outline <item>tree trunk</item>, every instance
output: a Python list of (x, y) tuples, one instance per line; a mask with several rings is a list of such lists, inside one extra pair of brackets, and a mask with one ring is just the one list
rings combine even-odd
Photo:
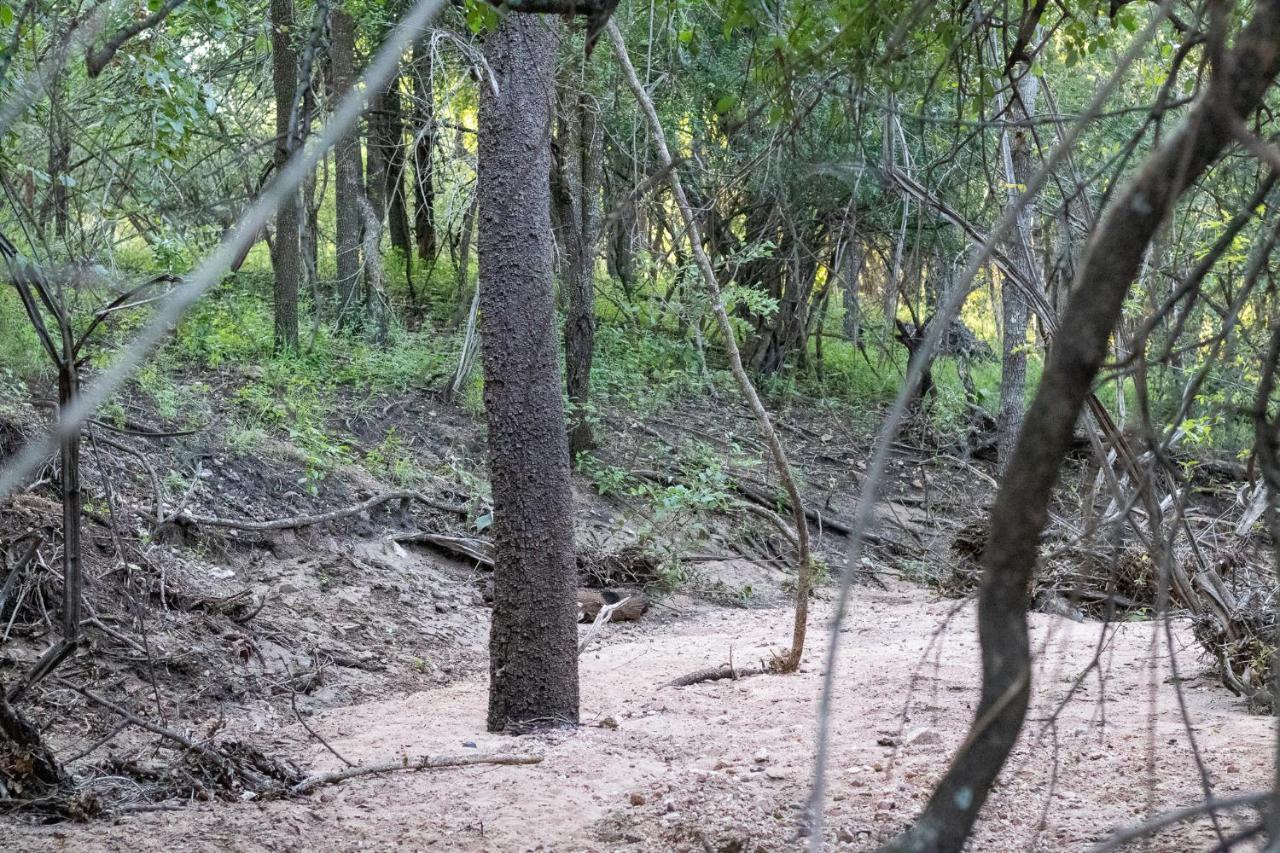
[[(274, 312), (275, 346), (277, 350), (292, 351), (298, 348), (298, 294), (301, 269), (299, 210), (300, 195), (295, 191), (284, 197), (277, 210), (275, 239), (272, 245), (272, 261), (274, 276)], [(293, 142), (290, 125), (297, 101), (298, 66), (293, 41), (294, 19), (293, 0), (271, 0), (273, 82), (276, 114), (276, 132), (274, 158), (277, 175), (282, 171), (292, 152)]]
[[(350, 328), (360, 317), (362, 312), (361, 295), (359, 282), (361, 265), (360, 252), (362, 225), (360, 198), (363, 191), (361, 156), (358, 129), (353, 128), (340, 138), (335, 147), (335, 180), (337, 291), (337, 324), (339, 329)], [(352, 88), (355, 78), (354, 53), (355, 28), (351, 16), (340, 9), (334, 9), (331, 21), (331, 49), (330, 54), (334, 101), (340, 101)]]
[(558, 222), (564, 259), (562, 278), (568, 298), (568, 310), (564, 326), (566, 389), (571, 408), (569, 443), (571, 459), (593, 446), (593, 438), (588, 415), (590, 380), (594, 349), (595, 317), (595, 247), (600, 227), (600, 192), (602, 179), (601, 138), (594, 107), (578, 88), (578, 75), (560, 86), (558, 149), (557, 202)]
[(431, 44), (425, 39), (418, 39), (413, 48), (413, 75), (414, 95), (413, 110), (414, 216), (414, 238), (419, 258), (430, 261), (434, 259), (437, 249), (434, 207), (435, 196), (433, 155), (435, 138), (433, 74)]
[(839, 270), (843, 279), (841, 287), (844, 311), (843, 324), (844, 335), (850, 344), (856, 346), (860, 344), (861, 330), (861, 313), (859, 301), (859, 285), (864, 257), (856, 240), (849, 236), (844, 243)]
[(494, 603), (491, 628), (488, 727), (492, 730), (577, 724), (579, 712), (574, 551), (569, 459), (557, 355), (552, 272), (553, 238), (550, 221), (550, 153), (558, 25), (529, 15), (508, 14), (485, 42), (485, 55), (497, 78), (499, 94), (481, 86), (478, 169), (480, 282), (485, 398), (490, 454), (490, 476), (494, 505)]
[[(1025, 406), (1029, 312), (1026, 298), (1019, 288), (1006, 281), (1001, 286), (1001, 303), (1003, 319), (1002, 363), (999, 410), (997, 420), (997, 460), (1004, 467), (1011, 457), (1022, 425)], [(1011, 203), (1015, 202), (1020, 190), (1031, 178), (1033, 159), (1031, 134), (1024, 127), (1003, 135), (1001, 143), (1004, 178), (1009, 185)], [(1033, 205), (1028, 205), (1022, 210), (1006, 251), (1016, 268), (1026, 282), (1039, 282), (1039, 268), (1033, 255), (1032, 238)], [(1019, 83), (1018, 93), (1010, 107), (1009, 114), (1013, 122), (1025, 121), (1035, 114), (1038, 86), (1034, 74), (1024, 73)]]
[(404, 128), (399, 80), (397, 75), (372, 98), (367, 115), (367, 194), (380, 228), (385, 223), (392, 246), (408, 254), (408, 223), (403, 189), (405, 156), (404, 143)]
[(903, 836), (885, 849), (896, 851), (961, 851), (975, 820), (1022, 729), (1031, 690), (1031, 666), (1027, 620), (1028, 592), (1050, 501), (1077, 422), (1147, 247), (1183, 193), (1194, 184), (1232, 141), (1232, 123), (1255, 113), (1280, 65), (1280, 0), (1259, 0), (1250, 23), (1220, 64), (1206, 91), (1179, 129), (1169, 134), (1122, 190), (1115, 194), (1086, 251), (1060, 328), (1069, 331), (1056, 337), (1014, 453), (1006, 468), (988, 527), (990, 534), (982, 559), (984, 569), (978, 615), (983, 667), (982, 690), (970, 733), (919, 818)]

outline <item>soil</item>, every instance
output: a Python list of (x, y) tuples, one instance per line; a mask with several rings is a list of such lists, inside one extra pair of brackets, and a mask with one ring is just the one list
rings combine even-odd
[[(709, 507), (659, 517), (648, 500), (580, 473), (574, 495), (583, 584), (645, 586), (654, 604), (640, 621), (607, 625), (582, 657), (582, 729), (516, 738), (485, 733), (488, 620), (483, 567), (426, 548), (392, 542), (388, 534), (416, 529), (484, 537), (483, 440), (474, 419), (423, 394), (353, 406), (362, 416), (334, 424), (362, 458), (394, 429), (432, 479), (422, 489), (470, 509), (467, 517), (395, 504), (296, 533), (257, 534), (180, 525), (161, 541), (110, 535), (105, 514), (89, 526), (90, 642), (58, 674), (199, 740), (239, 741), (314, 773), (367, 763), (424, 755), (537, 750), (542, 763), (392, 773), (349, 780), (294, 799), (258, 799), (250, 792), (185, 790), (166, 781), (180, 755), (149, 733), (130, 728), (51, 681), (23, 701), (61, 758), (94, 748), (69, 768), (108, 804), (108, 818), (42, 826), (21, 815), (0, 816), (0, 850), (610, 850), (771, 851), (803, 848), (800, 815), (812, 782), (815, 724), (833, 587), (819, 586), (805, 664), (799, 673), (667, 687), (679, 675), (729, 662), (749, 669), (779, 652), (790, 637), (790, 548), (775, 527), (723, 499), (735, 476), (774, 490), (749, 418), (730, 408), (695, 404), (643, 419), (611, 415), (598, 463), (619, 470), (650, 470), (709, 493)], [(1039, 613), (1031, 615), (1038, 662), (1027, 730), (978, 825), (972, 850), (1085, 850), (1114, 830), (1204, 798), (1190, 733), (1218, 797), (1264, 789), (1271, 783), (1274, 725), (1224, 689), (1181, 617), (1171, 622), (1173, 655), (1158, 622), (1085, 622)], [(971, 591), (983, 509), (991, 494), (990, 471), (951, 448), (898, 446), (842, 633), (823, 833), (829, 849), (870, 850), (915, 816), (969, 727), (980, 672), (972, 604), (939, 597)], [(308, 487), (306, 463), (286, 443), (236, 451), (215, 426), (202, 435), (157, 443), (119, 437), (165, 478), (165, 512), (181, 504), (193, 515), (262, 519), (322, 512), (363, 500), (390, 487), (351, 465)], [(779, 418), (813, 507), (826, 523), (847, 521), (865, 469), (866, 445), (837, 414), (816, 409)], [(22, 612), (0, 654), (0, 674), (7, 682), (31, 666), (51, 637), (46, 602), (57, 603), (56, 562), (52, 556), (22, 579)], [(157, 489), (131, 457), (107, 458), (118, 515), (146, 533)], [(1147, 850), (1209, 848), (1247, 814), (1183, 824), (1159, 835)], [(50, 534), (58, 507), (41, 491), (0, 508), (1, 529)], [(845, 540), (825, 526), (815, 547), (828, 575), (846, 565)], [(1081, 561), (1057, 531), (1045, 563), (1075, 569)]]
[[(777, 850), (800, 849), (798, 816), (811, 782), (815, 719), (825, 638), (819, 631), (805, 667), (795, 676), (761, 676), (676, 689), (662, 686), (676, 676), (729, 659), (745, 665), (767, 656), (786, 635), (790, 613), (780, 608), (732, 610), (677, 600), (651, 621), (614, 626), (582, 657), (583, 728), (575, 732), (520, 739), (486, 734), (483, 675), (317, 713), (308, 722), (343, 758), (358, 763), (411, 755), (493, 750), (539, 750), (543, 763), (390, 774), (347, 781), (296, 800), (208, 805), (81, 825), (0, 828), (0, 841), (6, 849), (149, 850)], [(1147, 816), (1202, 799), (1178, 706), (1167, 649), (1153, 622), (1104, 625), (1033, 614), (1037, 695), (1026, 733), (981, 821), (972, 846), (976, 850), (1080, 850)], [(969, 724), (978, 676), (973, 606), (935, 599), (915, 586), (894, 584), (889, 590), (859, 590), (843, 627), (825, 833), (832, 848), (864, 850), (887, 838), (915, 814)], [(1197, 665), (1187, 625), (1173, 625), (1181, 682), (1195, 737), (1218, 796), (1263, 789), (1270, 783), (1272, 720), (1251, 714)], [(275, 746), (314, 770), (337, 770), (342, 764), (294, 723), (274, 722)], [(1213, 827), (1205, 819), (1161, 835), (1150, 850), (1203, 849), (1214, 841)], [(1101, 643), (1100, 669), (1080, 679)], [(1047, 728), (1047, 722), (1078, 681), (1075, 695)], [(815, 627), (828, 622), (829, 602), (816, 613)]]

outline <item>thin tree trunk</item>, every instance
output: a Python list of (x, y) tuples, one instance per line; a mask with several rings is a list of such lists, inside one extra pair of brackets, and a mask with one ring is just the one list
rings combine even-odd
[(563, 279), (568, 298), (568, 309), (564, 325), (566, 388), (571, 410), (569, 441), (571, 460), (593, 445), (589, 416), (590, 377), (594, 353), (595, 313), (595, 251), (601, 217), (599, 196), (602, 182), (601, 139), (595, 108), (579, 89), (576, 70), (571, 81), (560, 86), (559, 122), (559, 173), (555, 182), (559, 225), (564, 258)]
[(668, 170), (668, 181), (680, 212), (697, 266), (711, 297), (711, 304), (729, 359), (731, 370), (769, 448), (782, 485), (790, 500), (797, 537), (798, 562), (795, 615), (791, 648), (775, 662), (779, 671), (792, 672), (799, 668), (806, 634), (811, 575), (808, 530), (805, 508), (784, 450), (767, 412), (745, 370), (714, 270), (703, 248), (700, 230), (666, 141), (665, 133), (652, 101), (632, 66), (620, 28), (610, 19), (606, 29), (625, 77), (645, 116), (662, 166)]
[[(1009, 462), (1022, 425), (1025, 406), (1029, 312), (1027, 301), (1021, 289), (1005, 281), (1001, 286), (1002, 326), (1002, 365), (999, 410), (997, 420), (997, 459), (1002, 467)], [(1033, 159), (1031, 135), (1024, 127), (1002, 135), (1001, 150), (1004, 179), (1009, 186), (1010, 202), (1015, 202), (1020, 190), (1031, 178)], [(1014, 266), (1027, 282), (1039, 282), (1039, 266), (1034, 259), (1032, 238), (1033, 206), (1027, 205), (1021, 212), (1007, 252)], [(1010, 106), (1009, 115), (1014, 122), (1024, 121), (1035, 115), (1038, 87), (1036, 76), (1025, 72), (1019, 81), (1017, 95)], [(992, 30), (993, 45), (997, 36)]]
[(412, 63), (414, 96), (412, 126), (414, 139), (413, 152), (414, 178), (414, 237), (418, 258), (433, 262), (437, 251), (437, 240), (434, 207), (435, 198), (433, 157), (435, 140), (434, 113), (433, 63), (431, 43), (425, 38), (414, 42)]
[[(363, 191), (361, 156), (358, 130), (353, 128), (340, 138), (335, 147), (335, 180), (338, 328), (349, 328), (360, 318), (362, 311), (360, 284), (360, 250), (362, 226), (360, 198)], [(331, 61), (334, 101), (339, 102), (351, 89), (355, 80), (354, 51), (355, 29), (351, 15), (340, 9), (334, 9), (331, 21)]]
[[(298, 348), (298, 298), (301, 267), (299, 209), (300, 195), (293, 191), (282, 201), (277, 210), (275, 239), (272, 245), (272, 259), (274, 278), (274, 342), (277, 350), (292, 351)], [(276, 134), (274, 156), (277, 174), (281, 171), (292, 153), (293, 141), (290, 125), (297, 101), (298, 67), (296, 51), (293, 44), (294, 18), (293, 0), (271, 0), (273, 81), (276, 115)]]
[(387, 153), (387, 168), (384, 191), (387, 207), (388, 238), (391, 246), (403, 252), (407, 263), (411, 263), (408, 213), (404, 189), (407, 154), (405, 140), (404, 109), (399, 77), (397, 75), (382, 94), (381, 99), (387, 140), (390, 144)]
[(1035, 397), (1025, 417), (1022, 432), (1005, 472), (988, 527), (990, 535), (982, 560), (984, 569), (978, 615), (983, 667), (982, 691), (970, 733), (917, 822), (887, 849), (895, 851), (959, 851), (1022, 729), (1030, 694), (1031, 669), (1026, 609), (1041, 534), (1048, 521), (1048, 506), (1079, 417), (1147, 248), (1182, 194), (1199, 179), (1232, 140), (1232, 124), (1256, 111), (1280, 65), (1280, 0), (1258, 0), (1253, 16), (1185, 122), (1151, 153), (1138, 173), (1115, 195), (1088, 246), (1060, 328), (1070, 331), (1055, 338)]
[(569, 458), (557, 354), (552, 272), (553, 238), (550, 221), (550, 166), (558, 23), (522, 14), (508, 14), (485, 42), (485, 55), (497, 78), (499, 93), (482, 86), (479, 134), (479, 247), (483, 362), (494, 515), (494, 603), (491, 627), (488, 726), (492, 730), (577, 724), (579, 714), (575, 574)]

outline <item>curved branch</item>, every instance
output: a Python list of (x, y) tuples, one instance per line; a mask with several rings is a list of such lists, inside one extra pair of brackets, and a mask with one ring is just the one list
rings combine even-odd
[(183, 4), (187, 0), (167, 0), (156, 11), (142, 19), (120, 28), (112, 33), (98, 49), (90, 47), (86, 52), (86, 66), (89, 77), (96, 78), (126, 42), (143, 31), (154, 28), (164, 21), (170, 13)]

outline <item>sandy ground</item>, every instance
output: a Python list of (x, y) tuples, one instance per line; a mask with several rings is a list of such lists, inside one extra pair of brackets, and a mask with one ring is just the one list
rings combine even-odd
[[(798, 675), (759, 677), (673, 689), (660, 686), (675, 676), (728, 659), (748, 665), (789, 637), (789, 611), (692, 607), (679, 619), (614, 627), (582, 660), (582, 717), (588, 725), (571, 734), (519, 739), (486, 735), (484, 678), (317, 714), (310, 723), (352, 762), (412, 755), (506, 748), (543, 751), (543, 763), (392, 774), (347, 781), (293, 801), (203, 805), (176, 812), (149, 813), (84, 826), (0, 827), (0, 850), (215, 851), (477, 850), (510, 851), (643, 850), (742, 851), (799, 849), (796, 818), (811, 781), (815, 723), (829, 603), (817, 608), (808, 665)], [(1095, 654), (1104, 628), (1037, 614), (1031, 617), (1039, 656), (1031, 721), (1000, 786), (985, 809), (972, 850), (1086, 850), (1114, 829), (1202, 798), (1163, 641), (1153, 647), (1152, 623), (1128, 623), (1108, 630), (1101, 650), (1101, 676), (1089, 674), (1051, 728), (1047, 722)], [(968, 726), (975, 698), (977, 647), (972, 606), (936, 600), (917, 588), (903, 586), (884, 591), (857, 589), (842, 638), (825, 834), (830, 849), (870, 850), (913, 817)], [(1174, 627), (1181, 681), (1196, 741), (1220, 797), (1268, 786), (1275, 725), (1267, 718), (1251, 715), (1206, 672), (1183, 624)], [(1215, 831), (1203, 820), (1165, 833), (1146, 849), (1176, 851), (1212, 848)], [(339, 762), (296, 728), (284, 734), (300, 761), (317, 770), (335, 769)]]

